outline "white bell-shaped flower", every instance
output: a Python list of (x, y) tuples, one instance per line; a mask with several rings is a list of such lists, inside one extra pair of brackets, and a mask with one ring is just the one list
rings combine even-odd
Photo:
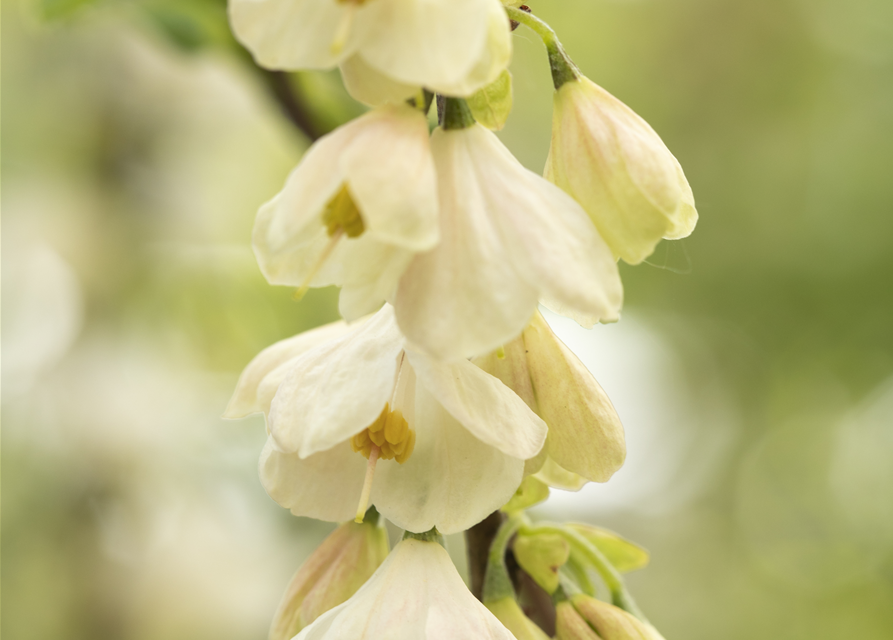
[(245, 369), (226, 417), (237, 417), (260, 411), (267, 413), (270, 436), (261, 457), (261, 479), (270, 496), (297, 515), (340, 522), (365, 511), (368, 501), (397, 526), (419, 533), (435, 526), (445, 534), (465, 530), (508, 501), (522, 480), (525, 460), (538, 454), (546, 438), (546, 424), (507, 386), (466, 360), (443, 364), (408, 348), (396, 324), (392, 307), (388, 305), (350, 332), (308, 349), (310, 341), (341, 332), (339, 324), (287, 340), (265, 350)]
[(233, 31), (261, 66), (276, 69), (325, 69), (344, 63), (360, 65), (404, 85), (421, 86), (449, 95), (468, 95), (495, 79), (508, 64), (511, 56), (510, 24), (499, 0), (229, 0), (229, 10)]
[(436, 542), (409, 538), (400, 542), (368, 582), (347, 601), (324, 614), (297, 636), (294, 640), (514, 640), (514, 636), (471, 593), (463, 582), (446, 551)]
[(415, 252), (431, 249), (438, 241), (436, 184), (426, 117), (408, 105), (389, 105), (368, 113), (316, 142), (291, 174), (283, 190), (258, 211), (252, 242), (261, 270), (270, 283), (303, 287), (336, 284), (342, 287), (340, 306), (342, 314), (349, 321), (376, 310), (392, 292)]
[(692, 192), (679, 163), (653, 129), (625, 104), (584, 76), (563, 83), (556, 91), (554, 98), (552, 141), (544, 175), (575, 198), (585, 209), (616, 256), (631, 264), (639, 263), (649, 256), (662, 238), (676, 239), (688, 236), (695, 227), (698, 217)]
[(557, 337), (538, 311), (519, 337), (505, 345), (501, 351), (476, 359), (475, 363), (485, 371), (497, 377), (516, 392), (546, 423), (549, 430), (545, 445), (537, 457), (528, 461), (527, 473), (543, 471), (543, 479), (553, 486), (577, 490), (587, 481), (606, 482), (623, 465), (626, 452), (623, 427), (610, 399), (586, 367)]
[(440, 208), (440, 242), (433, 250), (416, 255), (400, 281), (394, 301), (398, 322), (412, 345), (442, 360), (482, 355), (515, 338), (528, 323), (539, 302), (589, 328), (599, 321), (617, 321), (622, 301), (622, 288), (617, 267), (611, 252), (580, 205), (558, 187), (523, 167), (493, 133), (472, 121), (463, 101), (448, 100), (442, 128), (434, 131), (431, 142), (437, 173)]

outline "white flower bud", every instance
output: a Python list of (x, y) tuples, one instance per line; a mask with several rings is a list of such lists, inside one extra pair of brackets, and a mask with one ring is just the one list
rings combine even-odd
[(690, 235), (698, 218), (691, 189), (678, 162), (651, 127), (628, 106), (583, 76), (560, 85), (554, 97), (552, 143), (544, 175), (575, 198), (588, 213), (615, 256), (631, 264), (638, 264), (650, 255), (661, 238), (676, 239)]

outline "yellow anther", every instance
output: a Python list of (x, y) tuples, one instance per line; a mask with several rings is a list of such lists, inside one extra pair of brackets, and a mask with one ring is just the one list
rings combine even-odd
[(366, 230), (362, 217), (345, 184), (326, 205), (322, 215), (323, 223), (326, 227), (329, 236), (334, 236), (341, 228), (350, 239), (360, 236)]
[(387, 460), (396, 459), (401, 465), (413, 451), (415, 440), (415, 432), (409, 428), (408, 423), (400, 410), (391, 411), (387, 403), (382, 412), (371, 425), (351, 439), (351, 446), (354, 452), (359, 452), (368, 459), (373, 447), (379, 449), (379, 458)]

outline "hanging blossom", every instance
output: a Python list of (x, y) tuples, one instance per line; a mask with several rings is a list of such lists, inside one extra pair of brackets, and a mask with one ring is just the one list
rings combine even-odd
[(390, 640), (514, 640), (514, 636), (468, 590), (443, 547), (436, 542), (409, 538), (400, 542), (377, 571), (359, 591), (345, 603), (329, 611), (300, 633), (294, 640), (378, 640), (386, 638)]
[(283, 190), (259, 210), (253, 234), (253, 247), (262, 271), (270, 283), (300, 287), (299, 294), (309, 286), (341, 285), (340, 311), (348, 321), (376, 310), (393, 291), (415, 252), (431, 249), (439, 240), (435, 175), (426, 117), (418, 110), (402, 103), (376, 109), (315, 142), (289, 177)]
[(600, 321), (617, 321), (622, 301), (622, 287), (613, 255), (579, 204), (558, 187), (523, 167), (492, 132), (475, 123), (464, 101), (447, 99), (443, 127), (435, 131), (430, 142), (437, 173), (440, 216), (440, 243), (433, 249), (415, 256), (400, 281), (394, 301), (399, 326), (414, 346), (440, 359), (467, 358), (489, 352), (520, 334), (541, 301), (555, 312), (572, 318), (587, 328)]
[(330, 326), (278, 343), (259, 354), (243, 373), (225, 416), (233, 418), (261, 411), (267, 415), (269, 436), (259, 464), (262, 481), (270, 496), (297, 515), (342, 522), (355, 512), (361, 517), (368, 503), (397, 525), (410, 531), (426, 531), (435, 526), (444, 533), (460, 532), (478, 522), (509, 500), (523, 478), (525, 460), (536, 456), (546, 439), (546, 425), (510, 388), (466, 360), (443, 364), (411, 349), (395, 323), (393, 307), (386, 305), (375, 315), (334, 340), (323, 340), (344, 330), (342, 325)]
[(424, 87), (450, 95), (468, 95), (494, 80), (508, 64), (512, 53), (509, 22), (499, 0), (229, 0), (230, 22), (237, 39), (247, 47), (261, 66), (276, 69), (325, 69), (344, 64), (356, 84), (358, 76), (368, 86), (383, 78), (396, 86)]
[(498, 378), (520, 396), (548, 425), (547, 440), (539, 455), (527, 462), (527, 473), (541, 472), (542, 479), (553, 486), (577, 490), (587, 481), (606, 482), (622, 466), (626, 453), (623, 427), (610, 399), (586, 367), (557, 337), (538, 311), (519, 337), (509, 342), (501, 350), (473, 360), (479, 367)]
[(515, 8), (507, 8), (509, 16), (533, 29), (543, 40), (548, 51), (554, 87), (552, 140), (544, 175), (576, 199), (585, 209), (616, 257), (637, 265), (650, 255), (660, 239), (679, 239), (687, 236), (693, 231), (698, 219), (692, 192), (681, 166), (651, 126), (622, 102), (584, 76), (565, 52), (554, 31), (538, 18)]

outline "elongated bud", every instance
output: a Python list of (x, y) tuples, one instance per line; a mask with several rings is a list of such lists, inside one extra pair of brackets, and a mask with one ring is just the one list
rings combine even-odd
[(507, 597), (498, 600), (484, 603), (485, 605), (513, 635), (516, 640), (549, 640), (548, 635), (528, 617), (524, 613), (521, 608), (513, 597)]
[(341, 524), (311, 555), (293, 577), (274, 617), (269, 636), (270, 640), (288, 640), (328, 610), (346, 601), (363, 585), (387, 557), (389, 550), (387, 534), (384, 528), (378, 525), (378, 514), (372, 508), (361, 525), (351, 522)]
[(604, 640), (664, 640), (654, 627), (613, 605), (583, 594), (577, 594), (570, 599), (574, 607), (580, 615), (598, 634)]
[(556, 640), (600, 640), (600, 636), (592, 629), (586, 621), (576, 610), (570, 601), (564, 601), (556, 604)]
[(691, 189), (679, 163), (652, 128), (626, 105), (584, 76), (560, 85), (554, 97), (552, 142), (544, 176), (574, 197), (584, 208), (616, 257), (632, 264), (639, 264), (652, 253), (660, 239), (677, 239), (690, 235), (698, 218)]

